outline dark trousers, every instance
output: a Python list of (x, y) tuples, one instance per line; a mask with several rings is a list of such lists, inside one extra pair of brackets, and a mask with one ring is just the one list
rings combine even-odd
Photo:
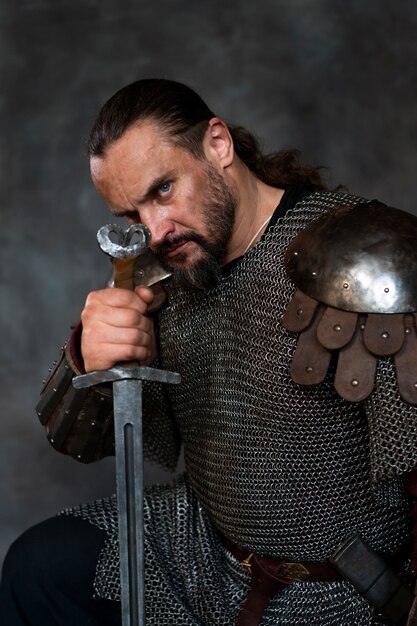
[(11, 547), (5, 560), (0, 588), (0, 626), (121, 626), (120, 603), (106, 600), (94, 600), (93, 595), (93, 584), (98, 557), (105, 538), (105, 533), (82, 519), (64, 515), (43, 522), (25, 532)]

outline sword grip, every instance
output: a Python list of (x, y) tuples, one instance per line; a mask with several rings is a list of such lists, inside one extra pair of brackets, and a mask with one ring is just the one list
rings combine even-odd
[[(126, 258), (113, 258), (112, 260), (114, 272), (113, 275), (113, 286), (119, 288), (124, 288), (130, 290), (134, 290), (135, 286), (141, 285), (135, 273), (136, 257), (128, 257)], [(148, 308), (147, 312), (150, 313), (157, 311), (163, 305), (166, 300), (166, 293), (159, 280), (151, 285), (145, 285), (154, 293), (154, 300)]]
[(114, 282), (114, 287), (120, 288), (124, 288), (129, 290), (133, 290), (135, 286), (134, 277), (134, 273), (135, 267), (136, 257), (128, 257), (126, 258), (113, 258), (112, 261), (114, 270), (114, 274), (113, 278)]

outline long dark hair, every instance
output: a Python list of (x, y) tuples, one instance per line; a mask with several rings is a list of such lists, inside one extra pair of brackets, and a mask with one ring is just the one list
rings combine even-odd
[[(91, 129), (87, 143), (87, 149), (90, 156), (104, 156), (108, 146), (120, 138), (131, 125), (140, 120), (149, 119), (155, 121), (171, 140), (190, 151), (197, 158), (204, 158), (203, 139), (209, 120), (216, 116), (197, 93), (185, 85), (177, 82), (163, 79), (145, 79), (131, 83), (114, 94), (102, 107)], [(322, 168), (303, 164), (299, 150), (293, 149), (264, 154), (256, 137), (241, 126), (228, 125), (233, 141), (235, 153), (259, 179), (271, 186), (282, 187), (293, 184), (303, 184), (314, 191), (323, 190), (327, 188), (320, 174)]]

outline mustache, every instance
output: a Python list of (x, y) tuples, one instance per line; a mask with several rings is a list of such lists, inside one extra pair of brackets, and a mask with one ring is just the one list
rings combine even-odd
[(158, 246), (153, 248), (153, 250), (158, 256), (162, 256), (170, 250), (183, 244), (191, 241), (196, 243), (200, 245), (204, 245), (205, 239), (198, 234), (191, 231), (179, 235), (169, 236)]

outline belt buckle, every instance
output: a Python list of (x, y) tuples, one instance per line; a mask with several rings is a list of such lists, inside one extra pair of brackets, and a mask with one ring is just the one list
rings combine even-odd
[(305, 566), (300, 563), (287, 562), (283, 562), (279, 571), (279, 575), (281, 575), (285, 578), (291, 579), (297, 581), (304, 581), (309, 578), (310, 574), (309, 570)]
[(242, 565), (246, 568), (247, 568), (250, 574), (252, 573), (252, 566), (251, 561), (254, 555), (254, 553), (250, 553), (245, 559), (241, 561), (241, 565)]

